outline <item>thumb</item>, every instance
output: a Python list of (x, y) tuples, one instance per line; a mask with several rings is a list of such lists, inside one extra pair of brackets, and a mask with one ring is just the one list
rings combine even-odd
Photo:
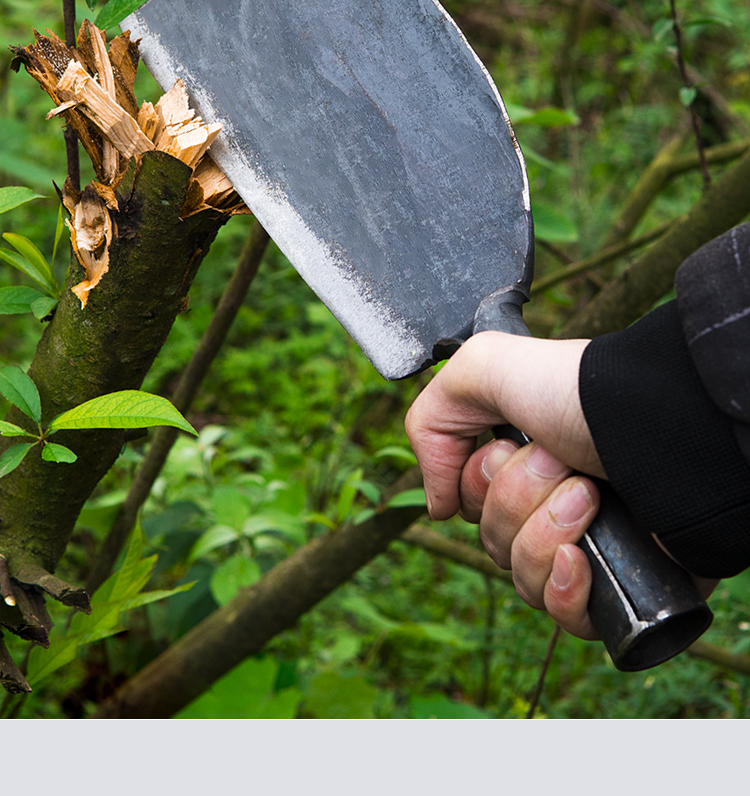
[(430, 513), (436, 519), (444, 519), (456, 513), (460, 505), (459, 486), (462, 469), (475, 448), (477, 435), (508, 421), (526, 433), (556, 457), (572, 467), (594, 475), (604, 475), (583, 415), (578, 394), (578, 371), (586, 340), (554, 341), (514, 336), (499, 332), (483, 332), (469, 339), (435, 377), (414, 403), (406, 418), (406, 430), (423, 472)]

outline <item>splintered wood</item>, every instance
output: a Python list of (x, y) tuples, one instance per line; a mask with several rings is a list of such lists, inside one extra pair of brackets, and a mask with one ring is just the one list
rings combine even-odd
[(137, 42), (131, 42), (127, 32), (111, 41), (107, 50), (105, 33), (86, 20), (81, 27), (76, 48), (69, 48), (53, 33), (43, 37), (35, 31), (36, 43), (28, 48), (13, 48), (16, 56), (57, 104), (47, 119), (62, 115), (77, 134), (92, 161), (97, 179), (79, 193), (67, 181), (62, 192), (63, 203), (68, 211), (73, 249), (86, 272), (86, 278), (72, 289), (85, 308), (91, 290), (97, 286), (109, 267), (109, 249), (117, 228), (109, 211), (119, 211), (115, 191), (125, 175), (130, 161), (152, 150), (163, 151), (187, 164), (194, 171), (179, 212), (183, 218), (211, 208), (230, 215), (250, 212), (223, 173), (207, 153), (221, 128), (220, 124), (206, 124), (190, 106), (184, 84), (179, 80), (155, 105), (145, 101), (139, 108), (132, 88), (139, 58)]

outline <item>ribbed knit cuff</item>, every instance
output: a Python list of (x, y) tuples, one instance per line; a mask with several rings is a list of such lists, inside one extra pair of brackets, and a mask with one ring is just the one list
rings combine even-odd
[(640, 525), (659, 538), (672, 555), (690, 572), (707, 577), (729, 577), (750, 566), (750, 465), (739, 448), (732, 421), (711, 401), (689, 356), (675, 302), (662, 306), (625, 331), (597, 338), (586, 348), (581, 362), (579, 385), (582, 407), (607, 476)]

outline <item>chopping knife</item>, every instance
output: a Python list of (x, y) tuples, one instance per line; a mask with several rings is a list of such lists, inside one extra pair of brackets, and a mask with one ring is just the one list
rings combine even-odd
[[(224, 126), (210, 153), (283, 252), (387, 380), (407, 377), (451, 355), (472, 333), (491, 329), (528, 335), (520, 310), (528, 295), (533, 266), (533, 224), (525, 163), (500, 95), (488, 73), (453, 20), (436, 0), (151, 0), (122, 23), (140, 43), (143, 61), (164, 89), (181, 79), (201, 117)], [(713, 617), (688, 576), (633, 524), (614, 492), (602, 482), (602, 509), (581, 543), (594, 571), (589, 612), (618, 669), (635, 670), (652, 667), (683, 650), (707, 628)]]

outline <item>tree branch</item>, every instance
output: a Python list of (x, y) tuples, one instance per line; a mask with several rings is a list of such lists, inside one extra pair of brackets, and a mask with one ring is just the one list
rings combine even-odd
[[(268, 235), (255, 219), (243, 249), (237, 266), (221, 297), (211, 321), (179, 381), (172, 398), (174, 405), (184, 414), (188, 412), (204, 378), (220, 349), (256, 275), (269, 240)], [(178, 435), (178, 429), (164, 426), (156, 430), (147, 454), (138, 471), (88, 578), (86, 589), (91, 595), (108, 578), (134, 524), (138, 511), (145, 501)]]
[(750, 210), (750, 154), (745, 154), (737, 164), (723, 174), (692, 209), (636, 262), (599, 294), (576, 316), (565, 326), (558, 336), (564, 338), (591, 337), (622, 329), (645, 314), (654, 303), (672, 288), (677, 267), (693, 252), (709, 241), (741, 222)]
[(591, 256), (575, 262), (544, 277), (534, 280), (530, 290), (531, 297), (562, 282), (586, 272), (610, 263), (620, 257), (657, 239), (666, 233), (676, 222), (669, 221), (634, 239), (622, 241), (606, 248)]

